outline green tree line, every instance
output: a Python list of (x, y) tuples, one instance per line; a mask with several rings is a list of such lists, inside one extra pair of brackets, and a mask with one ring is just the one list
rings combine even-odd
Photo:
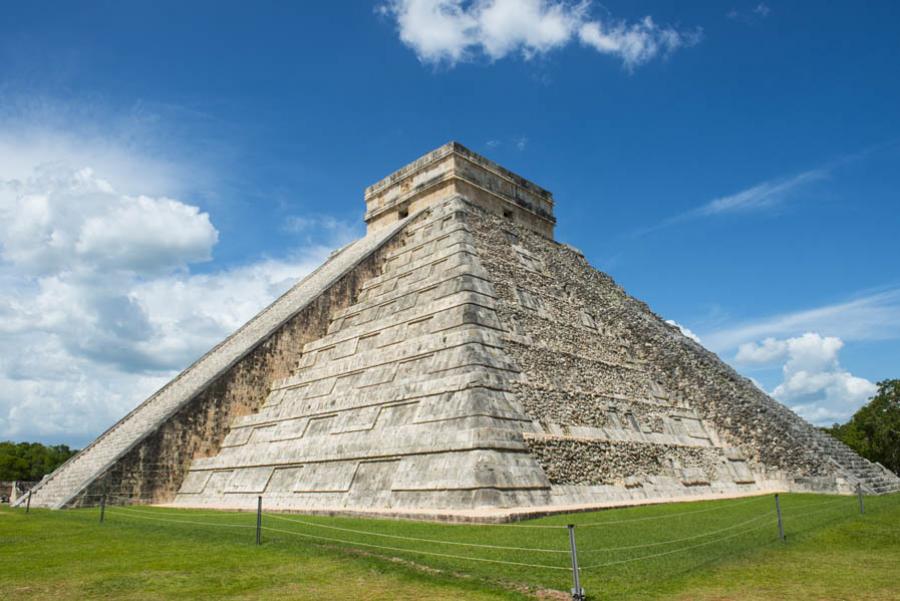
[(38, 443), (14, 443), (10, 441), (2, 441), (0, 445), (0, 480), (6, 481), (17, 480), (37, 481), (51, 472), (77, 452), (66, 445), (54, 445), (48, 446)]
[(871, 461), (877, 461), (895, 473), (900, 473), (900, 379), (893, 379), (879, 382), (877, 393), (868, 403), (858, 410), (845, 425), (836, 424), (824, 430), (849, 446), (862, 456)]

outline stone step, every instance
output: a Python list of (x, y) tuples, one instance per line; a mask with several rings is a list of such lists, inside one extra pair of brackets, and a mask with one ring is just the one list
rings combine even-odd
[(162, 389), (141, 404), (35, 488), (32, 501), (38, 506), (56, 508), (64, 505), (112, 465), (134, 445), (153, 432), (165, 419), (191, 400), (250, 350), (267, 339), (276, 330), (324, 292), (341, 277), (405, 227), (412, 217), (400, 221), (353, 243), (336, 252), (322, 265), (221, 343), (184, 371)]

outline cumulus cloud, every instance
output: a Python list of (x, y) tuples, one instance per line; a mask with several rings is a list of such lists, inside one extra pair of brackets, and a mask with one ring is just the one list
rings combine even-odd
[(648, 16), (635, 23), (592, 17), (590, 1), (570, 2), (559, 0), (389, 0), (379, 6), (379, 12), (395, 19), (401, 41), (413, 50), (423, 63), (451, 65), (484, 56), (491, 60), (498, 60), (513, 54), (529, 59), (562, 47), (574, 41), (599, 52), (619, 58), (626, 69), (631, 70), (657, 57), (666, 56), (680, 48), (696, 44), (700, 38), (700, 31), (685, 32), (670, 26), (661, 26)]
[(739, 348), (735, 359), (738, 364), (759, 366), (783, 362), (782, 372), (783, 380), (770, 394), (810, 421), (823, 425), (846, 420), (876, 392), (876, 385), (866, 379), (855, 376), (840, 366), (838, 354), (845, 344), (840, 338), (808, 332), (800, 336), (784, 339), (768, 338), (762, 341), (742, 344)]
[(678, 328), (683, 335), (701, 345), (701, 339), (692, 331), (686, 327), (677, 322), (673, 320), (666, 320), (666, 323), (675, 327)]
[(35, 275), (98, 268), (143, 272), (184, 266), (188, 263), (208, 260), (218, 235), (208, 216), (196, 207), (165, 197), (129, 196), (118, 193), (109, 182), (96, 176), (90, 168), (74, 169), (58, 164), (42, 166), (24, 180), (17, 179), (0, 182), (0, 240), (3, 258), (23, 272)]
[(619, 57), (627, 69), (633, 69), (659, 56), (667, 56), (679, 48), (696, 44), (699, 40), (699, 32), (684, 33), (669, 27), (661, 27), (655, 23), (652, 17), (648, 16), (636, 23), (629, 24), (622, 22), (607, 25), (599, 21), (590, 21), (581, 25), (578, 32), (579, 38), (583, 43), (602, 53)]
[(736, 324), (730, 327), (703, 334), (704, 340), (713, 351), (725, 351), (739, 347), (744, 344), (769, 338), (784, 338), (812, 331), (838, 337), (844, 341), (890, 340), (900, 338), (900, 289), (894, 288), (860, 295), (850, 300), (803, 310), (774, 315)]
[[(0, 332), (0, 438), (84, 444), (248, 319), (322, 261), (334, 244), (345, 242), (348, 233), (337, 223), (318, 222), (320, 244), (310, 241), (279, 259), (264, 258), (239, 266), (194, 272), (198, 264), (210, 261), (219, 235), (210, 216), (193, 203), (171, 197), (155, 186), (176, 177), (167, 174), (145, 181), (154, 193), (142, 193), (133, 181), (127, 194), (112, 182), (129, 182), (123, 174), (142, 172), (143, 159), (120, 148), (113, 162), (104, 161), (102, 155), (50, 153), (51, 162), (41, 162), (34, 145), (23, 144), (24, 156), (33, 159), (30, 165), (0, 133)], [(98, 157), (98, 171), (87, 162)], [(148, 171), (157, 167), (148, 161)]]

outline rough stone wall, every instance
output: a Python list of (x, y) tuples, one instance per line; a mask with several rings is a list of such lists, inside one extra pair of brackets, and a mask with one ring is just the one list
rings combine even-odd
[[(514, 334), (506, 349), (526, 377), (516, 391), (529, 416), (541, 422), (609, 428), (611, 409), (621, 424), (623, 406), (633, 417), (628, 418), (640, 431), (661, 432), (669, 428), (667, 417), (682, 410), (692, 413), (711, 429), (720, 447), (738, 447), (755, 472), (785, 473), (796, 482), (829, 479), (833, 488), (836, 475), (862, 479), (881, 477), (878, 470), (801, 419), (710, 353), (666, 323), (645, 304), (627, 295), (609, 276), (592, 268), (580, 252), (472, 207), (469, 223), (483, 260), (495, 283), (500, 321)], [(534, 452), (548, 460), (544, 468), (556, 482), (605, 482), (617, 479), (619, 462), (604, 454), (604, 468), (597, 467), (592, 457), (597, 448), (561, 441), (559, 449), (546, 442), (532, 443)], [(626, 464), (637, 470), (653, 470), (658, 453), (645, 446), (641, 452), (622, 452)], [(591, 477), (572, 476), (571, 465), (577, 465)], [(550, 462), (551, 451), (565, 451)]]
[(107, 495), (111, 502), (134, 502), (157, 503), (171, 501), (179, 489), (193, 459), (216, 454), (236, 417), (256, 412), (265, 400), (273, 381), (287, 376), (296, 368), (301, 350), (306, 343), (321, 337), (326, 333), (331, 313), (356, 303), (362, 283), (380, 273), (383, 257), (403, 242), (395, 238), (383, 246), (342, 278), (233, 366), (152, 434), (143, 440), (124, 456), (105, 474), (97, 479), (72, 502), (70, 506), (98, 504), (100, 496)]
[(604, 441), (549, 438), (530, 438), (528, 442), (530, 450), (539, 460), (552, 484), (594, 485), (599, 484), (624, 484), (663, 475), (675, 479), (682, 479), (684, 469), (700, 470), (705, 484), (718, 478), (719, 453), (717, 449), (707, 448), (667, 446), (623, 441)]
[(661, 433), (667, 432), (665, 419), (671, 412), (671, 406), (644, 402), (633, 403), (605, 395), (579, 391), (543, 390), (529, 386), (523, 386), (517, 383), (514, 387), (518, 398), (528, 415), (540, 422), (561, 424), (569, 426), (610, 427), (619, 427), (627, 420), (628, 413), (632, 414), (639, 425), (644, 426), (652, 432)]

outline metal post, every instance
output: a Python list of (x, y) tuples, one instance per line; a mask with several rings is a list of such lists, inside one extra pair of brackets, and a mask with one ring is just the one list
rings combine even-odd
[(262, 508), (262, 496), (259, 496), (258, 499), (257, 516), (256, 533), (256, 545), (261, 545), (261, 530)]
[(777, 517), (779, 536), (780, 540), (783, 542), (785, 541), (785, 537), (783, 525), (782, 514), (781, 512), (779, 495), (777, 492), (775, 495), (775, 502)]
[(860, 514), (864, 514), (864, 497), (862, 489), (861, 483), (857, 483), (857, 490)]
[(585, 599), (584, 590), (581, 588), (579, 570), (577, 556), (577, 551), (575, 539), (574, 525), (569, 523), (568, 527), (571, 556), (573, 576), (573, 582), (572, 597), (573, 601), (584, 601)]
[(28, 492), (28, 496), (26, 502), (26, 513), (30, 513), (30, 505), (32, 496), (32, 492), (30, 489)]
[(100, 506), (100, 523), (104, 522), (105, 515), (105, 511), (106, 497), (105, 495), (101, 497)]

